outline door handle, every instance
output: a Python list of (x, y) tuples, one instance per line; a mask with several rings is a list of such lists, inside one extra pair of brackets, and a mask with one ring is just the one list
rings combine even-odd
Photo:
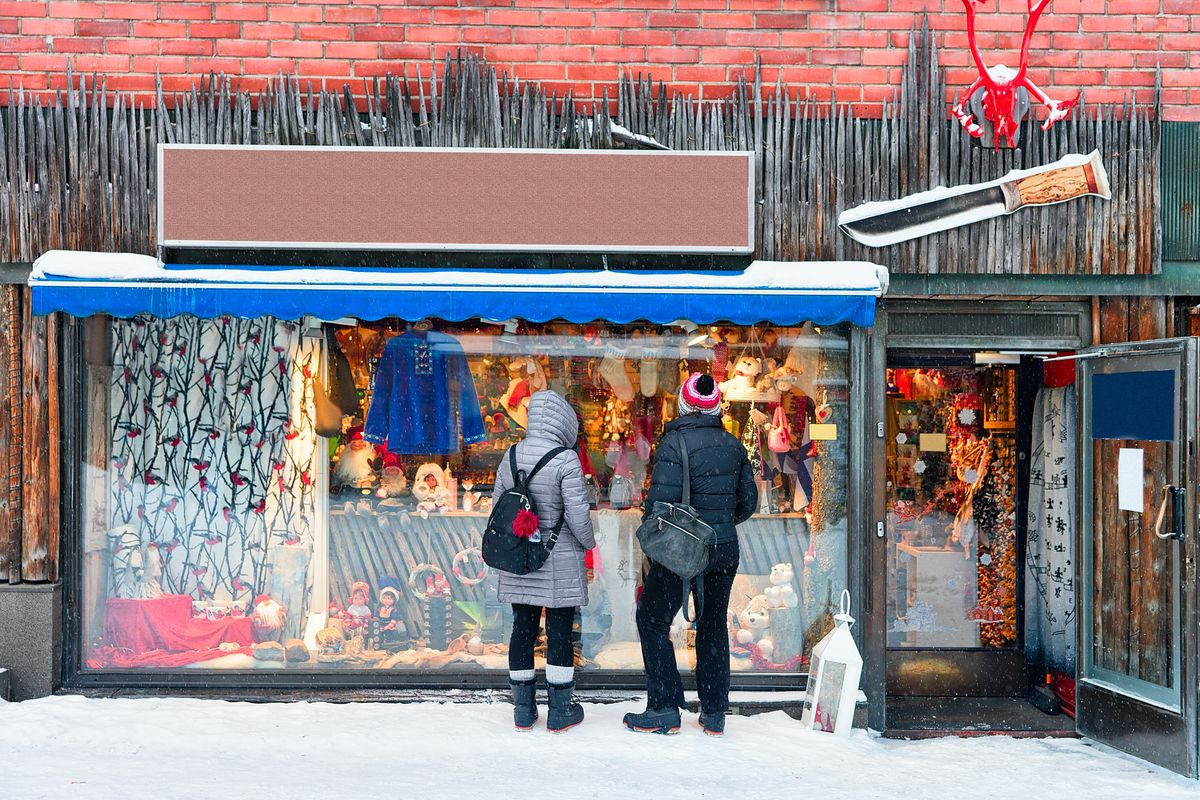
[[(1156, 518), (1154, 532), (1157, 538), (1164, 540), (1182, 540), (1183, 534), (1181, 529), (1185, 514), (1185, 504), (1186, 496), (1184, 488), (1167, 485), (1163, 487), (1163, 497)], [(1172, 518), (1166, 532), (1161, 531), (1168, 506), (1170, 506)]]

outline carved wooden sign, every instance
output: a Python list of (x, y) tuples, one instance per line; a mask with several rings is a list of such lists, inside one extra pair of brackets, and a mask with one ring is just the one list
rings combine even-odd
[(1098, 150), (1088, 155), (1073, 154), (1039, 168), (1010, 172), (998, 181), (954, 187), (940, 187), (896, 200), (867, 203), (842, 212), (838, 221), (842, 231), (867, 246), (878, 247), (894, 244), (930, 234), (1012, 213), (1023, 207), (1059, 203), (1087, 195), (1111, 199), (1109, 183)]

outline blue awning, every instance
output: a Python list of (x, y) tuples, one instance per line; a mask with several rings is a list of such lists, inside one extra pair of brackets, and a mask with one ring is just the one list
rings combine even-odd
[(429, 317), (458, 321), (476, 317), (495, 320), (520, 318), (535, 322), (551, 320), (667, 323), (673, 321), (792, 324), (808, 321), (824, 325), (847, 321), (860, 326), (873, 325), (876, 300), (886, 291), (887, 271), (868, 262), (754, 262), (741, 272), (680, 272), (390, 269), (386, 268), (299, 268), (165, 264), (149, 256), (52, 250), (36, 260), (30, 280), (35, 315), (60, 311), (79, 317), (102, 313), (125, 318), (145, 313), (164, 318), (184, 314), (209, 318), (217, 316), (339, 319), (347, 316), (368, 320), (392, 317), (414, 320)]

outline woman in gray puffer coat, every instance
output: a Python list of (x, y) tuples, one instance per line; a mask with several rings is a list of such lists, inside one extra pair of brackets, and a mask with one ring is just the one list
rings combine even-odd
[[(514, 618), (509, 653), (510, 680), (514, 699), (514, 724), (518, 730), (529, 730), (536, 719), (534, 649), (544, 608), (548, 642), (546, 674), (549, 704), (547, 728), (557, 733), (579, 724), (583, 718), (583, 708), (572, 701), (574, 661), (571, 633), (575, 614), (587, 601), (585, 553), (595, 545), (581, 464), (577, 453), (572, 448), (558, 454), (531, 479), (529, 488), (537, 505), (542, 540), (548, 542), (552, 529), (561, 517), (563, 524), (558, 539), (545, 564), (539, 570), (523, 575), (499, 572), (498, 599), (512, 604)], [(578, 437), (579, 417), (564, 397), (553, 391), (540, 391), (531, 396), (525, 440), (515, 445), (517, 469), (528, 474), (545, 454), (557, 447), (573, 448)], [(507, 452), (498, 469), (493, 501), (515, 484)]]

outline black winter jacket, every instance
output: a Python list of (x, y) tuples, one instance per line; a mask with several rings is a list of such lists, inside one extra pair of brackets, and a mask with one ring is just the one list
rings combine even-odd
[(750, 518), (758, 505), (758, 491), (747, 455), (741, 443), (723, 428), (719, 416), (688, 413), (667, 424), (654, 457), (651, 485), (643, 505), (643, 520), (650, 513), (656, 501), (681, 503), (683, 481), (681, 452), (684, 432), (687, 437), (691, 485), (690, 503), (703, 520), (715, 529), (715, 543), (731, 542), (737, 539), (736, 525)]

